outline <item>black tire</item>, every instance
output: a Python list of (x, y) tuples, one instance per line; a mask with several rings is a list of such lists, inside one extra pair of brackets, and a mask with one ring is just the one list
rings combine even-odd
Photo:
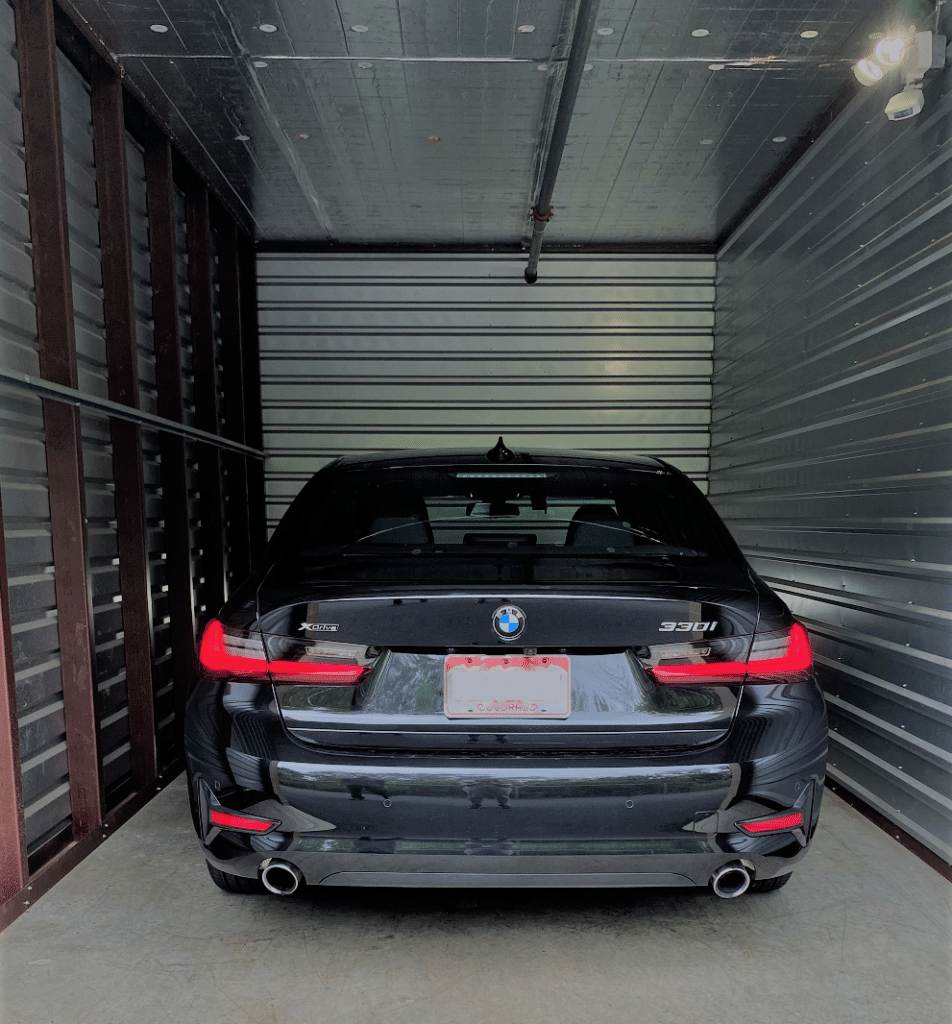
[(221, 889), (229, 893), (248, 894), (263, 894), (268, 892), (259, 878), (248, 878), (231, 874), (218, 869), (206, 862), (208, 872), (213, 882)]
[(762, 893), (771, 892), (779, 889), (786, 885), (792, 876), (792, 872), (772, 878), (752, 881), (748, 891), (752, 893)]

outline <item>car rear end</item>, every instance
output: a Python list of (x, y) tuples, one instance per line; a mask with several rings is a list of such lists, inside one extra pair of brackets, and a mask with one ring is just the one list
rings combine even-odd
[[(211, 866), (230, 877), (262, 880), (272, 891), (288, 892), (300, 885), (707, 886), (729, 897), (785, 877), (805, 854), (817, 822), (827, 745), (825, 711), (813, 676), (806, 634), (776, 597), (750, 572), (705, 502), (679, 475), (656, 463), (629, 468), (621, 490), (609, 484), (623, 470), (537, 458), (497, 477), (466, 477), (487, 470), (476, 460), (413, 468), (417, 481), (390, 466), (403, 505), (388, 486), (372, 500), (360, 484), (386, 476), (379, 465), (344, 483), (330, 476), (292, 510), (263, 570), (207, 629), (200, 656), (205, 672), (190, 698), (186, 736), (195, 823)], [(658, 536), (648, 498), (690, 505), (671, 518), (705, 519), (693, 536)], [(332, 521), (360, 518), (355, 507), (341, 509), (342, 495), (354, 495), (375, 514), (343, 536), (355, 554), (345, 558)]]

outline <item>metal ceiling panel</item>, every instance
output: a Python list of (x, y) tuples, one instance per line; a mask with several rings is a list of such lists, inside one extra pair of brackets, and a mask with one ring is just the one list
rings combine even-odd
[[(169, 125), (187, 155), (263, 242), (327, 246), (504, 246), (515, 249), (527, 239), (538, 155), (546, 139), (545, 114), (558, 90), (575, 0), (459, 0), (433, 4), (404, 0), (242, 0), (118, 3), (113, 0), (73, 0), (75, 9), (120, 61), (130, 79)], [(818, 118), (854, 84), (850, 66), (869, 46), (869, 34), (926, 14), (926, 0), (857, 4), (844, 0), (666, 0), (602, 0), (554, 198), (555, 215), (546, 244), (589, 247), (679, 243), (711, 249), (814, 135)]]

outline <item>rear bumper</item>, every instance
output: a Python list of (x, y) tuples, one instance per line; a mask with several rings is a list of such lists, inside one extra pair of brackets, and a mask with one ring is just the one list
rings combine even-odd
[[(750, 725), (712, 746), (666, 756), (438, 757), (339, 755), (300, 744), (284, 733), (278, 717), (254, 701), (227, 709), (209, 695), (206, 718), (191, 709), (186, 739), (197, 829), (208, 862), (231, 874), (254, 878), (270, 858), (295, 865), (309, 885), (430, 886), (704, 886), (722, 866), (742, 863), (756, 880), (787, 874), (807, 853), (818, 819), (827, 748), (826, 720), (820, 693), (812, 684), (762, 690), (752, 698)], [(208, 810), (216, 805), (278, 823), (268, 834), (254, 835), (211, 827)], [(802, 811), (803, 826), (788, 832), (751, 836), (737, 829), (736, 822), (793, 809)]]
[(198, 812), (205, 855), (218, 869), (253, 878), (270, 857), (296, 865), (310, 885), (462, 886), (705, 886), (718, 868), (740, 862), (759, 880), (787, 873), (806, 854), (819, 812), (822, 778), (810, 773), (788, 780), (789, 797), (769, 802), (801, 809), (805, 827), (774, 835), (747, 836), (732, 823), (777, 809), (760, 800), (732, 800), (745, 773), (738, 765), (662, 769), (602, 766), (584, 771), (551, 768), (505, 772), (498, 767), (453, 775), (444, 769), (388, 769), (351, 774), (327, 767), (273, 763), (268, 767), (276, 796), (241, 809), (278, 823), (274, 830), (260, 837), (207, 826), (210, 803), (226, 807), (200, 778)]

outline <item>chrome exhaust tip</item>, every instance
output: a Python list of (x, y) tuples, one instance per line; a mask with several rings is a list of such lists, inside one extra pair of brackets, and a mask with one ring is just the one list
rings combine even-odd
[(748, 889), (752, 880), (751, 873), (741, 864), (735, 863), (723, 866), (716, 871), (712, 877), (710, 884), (715, 894), (719, 897), (725, 899), (735, 898), (744, 894)]
[(263, 862), (260, 868), (260, 875), (262, 883), (269, 892), (276, 895), (287, 896), (293, 894), (304, 881), (301, 871), (295, 865), (279, 860), (270, 859)]

